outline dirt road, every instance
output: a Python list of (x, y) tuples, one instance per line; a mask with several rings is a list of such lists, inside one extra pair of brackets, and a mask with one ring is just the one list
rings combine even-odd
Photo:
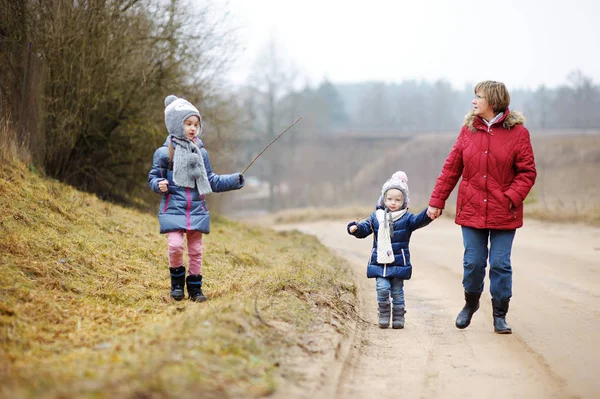
[(347, 259), (349, 267), (355, 275), (359, 289), (359, 315), (364, 321), (358, 322), (347, 354), (335, 379), (328, 381), (336, 386), (320, 390), (338, 398), (371, 398), (384, 397), (431, 398), (600, 398), (600, 229), (581, 226), (558, 225), (529, 221), (517, 233), (513, 250), (513, 296), (507, 320), (513, 329), (513, 335), (500, 335), (493, 332), (488, 278), (481, 306), (466, 331), (454, 328), (454, 320), (462, 305), (462, 239), (459, 227), (450, 220), (443, 218), (414, 233), (411, 243), (411, 258), (413, 262), (413, 278), (405, 284), (407, 310), (405, 330), (379, 329), (377, 325), (375, 281), (366, 278), (365, 267), (371, 245), (371, 238), (359, 240), (345, 233), (345, 222), (322, 222), (292, 226), (303, 232), (315, 235), (325, 244)]

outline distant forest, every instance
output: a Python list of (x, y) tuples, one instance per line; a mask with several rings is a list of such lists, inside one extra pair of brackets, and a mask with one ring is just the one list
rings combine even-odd
[[(335, 84), (325, 80), (315, 88), (307, 88), (289, 95), (281, 101), (292, 103), (296, 114), (311, 115), (314, 123), (313, 128), (321, 133), (334, 132), (360, 133), (393, 132), (430, 132), (456, 130), (462, 125), (463, 118), (471, 107), (474, 83), (461, 90), (454, 89), (448, 81), (440, 80), (435, 82), (419, 81), (405, 81), (398, 83), (366, 82), (351, 84)], [(579, 71), (574, 71), (566, 79), (565, 84), (555, 88), (541, 86), (534, 90), (510, 89), (510, 82), (506, 82), (511, 96), (510, 109), (522, 112), (527, 119), (526, 126), (531, 129), (555, 130), (560, 129), (600, 129), (600, 86)]]

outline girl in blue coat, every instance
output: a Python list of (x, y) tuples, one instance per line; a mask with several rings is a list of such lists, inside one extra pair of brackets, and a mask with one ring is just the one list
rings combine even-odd
[[(163, 145), (154, 152), (153, 165), (148, 177), (148, 183), (151, 189), (162, 196), (158, 213), (161, 234), (167, 234), (171, 285), (171, 296), (176, 300), (184, 299), (184, 282), (187, 287), (189, 299), (198, 302), (207, 300), (202, 291), (202, 235), (210, 232), (210, 216), (204, 197), (212, 192), (223, 192), (242, 188), (245, 180), (241, 174), (219, 175), (213, 173), (207, 152), (199, 138), (202, 132), (202, 119), (198, 110), (185, 99), (171, 95), (165, 98), (165, 122), (169, 135)], [(186, 280), (186, 270), (183, 264), (184, 235), (187, 239), (189, 266), (189, 273)]]
[[(358, 223), (354, 222), (349, 223), (347, 227), (348, 233), (358, 238), (364, 238), (373, 233), (374, 237), (373, 247), (370, 260), (367, 269), (367, 278), (376, 278), (376, 283), (379, 317), (378, 323), (380, 328), (387, 328), (390, 323), (390, 314), (393, 314), (392, 327), (395, 329), (404, 328), (405, 318), (404, 280), (411, 279), (412, 269), (409, 247), (410, 238), (413, 231), (417, 229), (428, 225), (432, 220), (427, 215), (427, 208), (417, 215), (408, 212), (409, 196), (406, 174), (402, 171), (397, 171), (383, 186), (377, 209), (366, 219)], [(390, 296), (393, 302), (393, 313), (391, 308)]]

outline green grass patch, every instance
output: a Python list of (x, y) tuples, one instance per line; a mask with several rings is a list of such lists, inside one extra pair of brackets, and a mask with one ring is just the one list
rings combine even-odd
[(166, 237), (159, 234), (156, 216), (109, 204), (58, 182), (42, 178), (17, 162), (5, 162), (0, 168), (0, 205), (2, 209), (0, 251), (0, 397), (12, 398), (121, 397), (141, 398), (260, 397), (273, 393), (280, 382), (285, 355), (288, 350), (302, 345), (301, 336), (324, 323), (342, 327), (352, 311), (356, 289), (349, 274), (341, 269), (343, 261), (333, 255), (314, 238), (297, 232), (278, 232), (262, 227), (250, 227), (214, 215), (210, 234), (204, 237), (204, 291), (210, 301), (199, 304), (186, 301), (176, 302), (170, 298)]

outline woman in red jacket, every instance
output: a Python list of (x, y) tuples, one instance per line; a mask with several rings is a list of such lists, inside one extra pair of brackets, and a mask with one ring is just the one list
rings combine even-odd
[(440, 216), (447, 199), (461, 177), (457, 199), (455, 223), (462, 226), (464, 248), (463, 267), (463, 285), (466, 304), (456, 318), (456, 326), (461, 329), (466, 328), (470, 323), (472, 316), (479, 307), (479, 300), (483, 290), (488, 256), (490, 268), (489, 273), (495, 332), (508, 335), (512, 332), (505, 319), (512, 293), (512, 282), (511, 251), (516, 229), (523, 225), (523, 202), (534, 184), (536, 177), (535, 161), (528, 130), (523, 126), (525, 119), (521, 113), (509, 110), (510, 96), (503, 82), (485, 81), (477, 84), (474, 90), (473, 108), (466, 116), (464, 124), (436, 182), (429, 203), (428, 214), (432, 220)]

